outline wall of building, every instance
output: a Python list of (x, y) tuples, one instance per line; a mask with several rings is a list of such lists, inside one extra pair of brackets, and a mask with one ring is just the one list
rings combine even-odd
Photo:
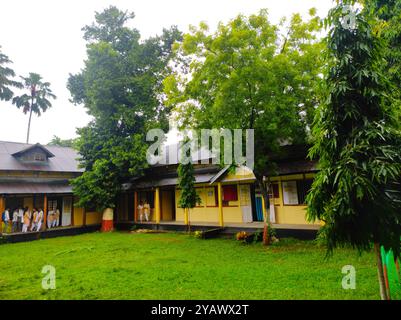
[(86, 212), (86, 225), (100, 224), (102, 221), (102, 213), (93, 211), (88, 211), (90, 212)]
[[(284, 182), (293, 181), (310, 180), (314, 178), (314, 174), (310, 173), (305, 174), (300, 174), (288, 175), (270, 178), (272, 182), (278, 185), (279, 196), (271, 199), (274, 203), (275, 211), (276, 223), (281, 224), (311, 224), (306, 219), (306, 211), (307, 207), (304, 203), (296, 204), (285, 204), (284, 197), (284, 193), (285, 191), (283, 187)], [(321, 224), (320, 221), (316, 221), (312, 224)]]
[[(212, 185), (197, 185), (196, 188), (201, 201), (197, 206), (190, 211), (190, 221), (195, 222), (219, 223), (219, 210), (217, 198), (218, 193), (217, 188), (217, 183)], [(223, 207), (223, 219), (225, 223), (243, 223), (243, 214), (238, 194), (238, 201), (228, 201)], [(184, 222), (184, 210), (178, 206), (181, 190), (176, 189), (176, 221)], [(239, 183), (228, 182), (221, 185), (233, 185), (237, 186), (237, 192), (238, 190)], [(245, 201), (250, 202), (250, 194)]]

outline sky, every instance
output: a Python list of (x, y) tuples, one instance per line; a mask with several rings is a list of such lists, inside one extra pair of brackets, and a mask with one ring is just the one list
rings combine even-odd
[[(140, 31), (142, 39), (161, 33), (162, 29), (175, 24), (185, 33), (190, 25), (197, 25), (202, 21), (206, 21), (213, 31), (220, 21), (226, 22), (241, 13), (247, 15), (258, 12), (261, 8), (268, 8), (272, 22), (278, 22), (281, 17), (297, 12), (306, 15), (310, 7), (316, 7), (319, 16), (324, 17), (334, 2), (330, 0), (141, 0), (0, 0), (0, 45), (3, 51), (13, 62), (12, 67), (18, 75), (27, 76), (29, 72), (39, 73), (45, 80), (51, 83), (51, 88), (58, 98), (52, 102), (53, 107), (39, 117), (33, 116), (31, 127), (30, 143), (48, 143), (54, 135), (67, 139), (76, 138), (76, 128), (85, 126), (91, 119), (83, 106), (75, 106), (69, 101), (70, 95), (66, 85), (69, 74), (79, 72), (86, 57), (86, 44), (82, 37), (82, 27), (93, 22), (95, 11), (99, 12), (113, 4), (122, 10), (134, 12), (136, 16), (131, 25)], [(6, 141), (25, 142), (28, 116), (9, 102), (0, 101), (0, 140)]]

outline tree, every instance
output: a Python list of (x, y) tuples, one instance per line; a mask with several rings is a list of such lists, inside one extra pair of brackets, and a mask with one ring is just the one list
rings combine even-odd
[[(190, 232), (190, 209), (193, 209), (196, 205), (201, 203), (201, 200), (199, 196), (196, 191), (195, 184), (196, 180), (194, 176), (194, 168), (191, 160), (192, 160), (191, 154), (183, 154), (183, 158), (185, 157), (190, 160), (186, 163), (180, 163), (177, 169), (178, 177), (178, 186), (181, 190), (180, 197), (178, 204), (180, 207), (184, 209), (185, 221), (188, 226), (188, 232)], [(186, 144), (190, 143), (188, 138), (185, 138), (182, 143)], [(188, 153), (190, 152), (188, 149)]]
[(74, 148), (76, 142), (75, 139), (62, 139), (59, 137), (55, 135), (54, 135), (52, 139), (48, 144), (48, 145), (53, 146), (67, 147)]
[(87, 57), (84, 68), (78, 74), (70, 75), (67, 86), (71, 93), (73, 103), (82, 104), (95, 119), (85, 127), (78, 130), (77, 148), (80, 155), (80, 164), (86, 171), (72, 182), (74, 191), (79, 197), (78, 206), (95, 206), (100, 210), (114, 207), (117, 195), (122, 185), (134, 176), (140, 176), (148, 165), (146, 158), (146, 152), (149, 142), (145, 140), (147, 130), (154, 128), (168, 129), (168, 117), (170, 110), (162, 106), (161, 84), (164, 77), (168, 74), (172, 43), (182, 36), (175, 26), (168, 30), (163, 30), (162, 36), (157, 36), (141, 41), (139, 31), (126, 25), (134, 17), (133, 13), (125, 12), (111, 6), (102, 12), (95, 14), (95, 23), (83, 28), (84, 38), (87, 42)]
[(56, 96), (52, 92), (50, 88), (50, 82), (42, 82), (42, 78), (39, 74), (33, 73), (29, 73), (29, 77), (21, 77), (23, 81), (23, 87), (28, 90), (28, 94), (23, 94), (19, 96), (15, 96), (12, 101), (18, 108), (22, 108), (24, 114), (29, 113), (29, 119), (27, 131), (27, 138), (26, 143), (29, 143), (30, 129), (32, 116), (32, 112), (40, 116), (43, 111), (44, 112), (52, 106), (48, 98), (56, 99)]
[[(318, 85), (321, 81), (320, 75), (323, 63), (321, 56), (323, 46), (317, 38), (317, 33), (320, 29), (320, 20), (315, 14), (315, 9), (310, 9), (310, 20), (304, 22), (299, 14), (295, 14), (286, 26), (284, 18), (279, 25), (274, 25), (269, 22), (267, 10), (262, 10), (257, 14), (247, 17), (240, 15), (226, 24), (220, 23), (216, 32), (211, 34), (206, 24), (201, 23), (199, 28), (191, 27), (189, 33), (184, 35), (182, 42), (176, 45), (177, 54), (175, 60), (179, 67), (176, 73), (166, 78), (164, 82), (168, 105), (174, 107), (181, 127), (206, 128), (254, 129), (255, 143), (255, 163), (254, 172), (265, 201), (266, 213), (270, 210), (268, 191), (264, 177), (274, 173), (275, 163), (269, 158), (269, 154), (278, 152), (281, 143), (304, 143), (307, 137), (307, 127), (312, 121), (318, 97), (316, 93)], [(268, 224), (269, 213), (266, 218)]]
[(21, 84), (18, 82), (11, 79), (15, 77), (15, 73), (12, 68), (5, 66), (12, 63), (12, 61), (8, 58), (9, 57), (1, 52), (1, 46), (0, 48), (0, 100), (4, 100), (7, 101), (11, 100), (14, 94), (10, 87), (14, 87), (21, 88)]
[[(385, 287), (380, 250), (380, 246), (393, 250), (396, 257), (400, 256), (401, 217), (401, 154), (401, 134), (397, 127), (394, 111), (400, 102), (391, 98), (392, 85), (382, 72), (383, 56), (385, 52), (385, 45), (379, 29), (371, 27), (377, 25), (376, 17), (367, 10), (359, 12), (347, 9), (348, 1), (341, 1), (330, 11), (326, 23), (330, 28), (327, 39), (327, 59), (329, 63), (326, 73), (327, 100), (320, 107), (313, 127), (314, 145), (310, 151), (311, 157), (319, 158), (319, 170), (307, 199), (309, 220), (319, 219), (325, 222), (322, 231), (327, 241), (328, 254), (337, 246), (350, 245), (360, 251), (369, 251), (373, 242), (378, 264), (378, 272), (382, 300), (389, 298)], [(347, 23), (349, 17), (355, 17), (355, 26), (351, 26)]]

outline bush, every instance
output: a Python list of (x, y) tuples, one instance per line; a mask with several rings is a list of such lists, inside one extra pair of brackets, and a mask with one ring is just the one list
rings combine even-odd
[(241, 231), (236, 234), (236, 239), (239, 241), (246, 241), (246, 239), (249, 235), (248, 233), (244, 231)]
[(195, 238), (199, 238), (199, 239), (203, 238), (203, 234), (204, 234), (203, 232), (198, 230), (199, 231), (195, 231), (193, 234)]

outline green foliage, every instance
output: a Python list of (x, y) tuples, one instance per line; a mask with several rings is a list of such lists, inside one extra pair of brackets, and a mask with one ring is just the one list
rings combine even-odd
[(42, 78), (39, 74), (35, 73), (29, 73), (29, 77), (20, 77), (23, 81), (23, 87), (29, 92), (19, 96), (15, 96), (12, 101), (18, 108), (22, 108), (22, 111), (26, 114), (32, 112), (39, 116), (49, 108), (52, 106), (49, 98), (56, 99), (56, 96), (52, 92), (49, 82), (43, 82)]
[(176, 52), (175, 61), (178, 66), (176, 72), (164, 80), (164, 88), (167, 98), (167, 104), (177, 111), (179, 124), (186, 128), (226, 128), (255, 129), (255, 173), (261, 176), (273, 167), (268, 155), (278, 150), (280, 141), (305, 142), (307, 134), (307, 125), (311, 123), (318, 99), (317, 90), (321, 81), (320, 75), (323, 63), (321, 52), (323, 47), (316, 35), (321, 30), (320, 20), (312, 9), (309, 21), (303, 21), (299, 14), (295, 14), (289, 22), (283, 21), (278, 25), (271, 24), (265, 9), (258, 14), (247, 16), (240, 15), (226, 24), (220, 23), (215, 33), (210, 33), (206, 24), (202, 23), (198, 28), (192, 27), (189, 33), (184, 35), (182, 42), (175, 44)]
[[(364, 0), (365, 10), (369, 11), (375, 15), (378, 18), (376, 22), (375, 28), (379, 31), (386, 42), (386, 46), (384, 50), (384, 58), (382, 62), (382, 72), (386, 73), (388, 77), (397, 89), (401, 87), (401, 1), (397, 0)], [(400, 90), (393, 90), (390, 94), (394, 95), (397, 99), (401, 99), (401, 94)], [(400, 119), (401, 119), (401, 110), (398, 110)]]
[(88, 206), (95, 206), (101, 209), (114, 206), (117, 192), (121, 189), (121, 185), (134, 176), (139, 176), (147, 166), (146, 151), (148, 144), (145, 140), (146, 131), (155, 127), (167, 129), (170, 109), (162, 107), (161, 82), (170, 71), (168, 63), (172, 54), (171, 49), (172, 43), (180, 38), (180, 32), (174, 27), (168, 30), (164, 30), (162, 35), (141, 41), (138, 30), (128, 27), (127, 23), (134, 17), (133, 13), (123, 12), (112, 6), (95, 15), (96, 22), (83, 28), (84, 39), (88, 41), (87, 50), (87, 58), (84, 69), (76, 75), (70, 75), (67, 86), (71, 93), (73, 103), (83, 105), (94, 119), (87, 127), (78, 130), (79, 137), (76, 145), (81, 157), (80, 162), (86, 173), (73, 181), (74, 191), (80, 196), (79, 205)]
[(42, 81), (42, 77), (36, 73), (29, 73), (29, 77), (21, 77), (23, 81), (21, 86), (29, 93), (25, 93), (19, 96), (15, 96), (12, 100), (12, 103), (16, 105), (17, 108), (22, 108), (23, 113), (25, 114), (29, 113), (29, 119), (27, 131), (27, 143), (29, 143), (30, 128), (31, 122), (32, 112), (39, 116), (48, 109), (52, 107), (52, 105), (49, 99), (57, 99), (50, 88), (50, 83)]
[(14, 92), (10, 89), (13, 87), (21, 88), (21, 84), (19, 82), (12, 80), (15, 76), (15, 72), (10, 67), (6, 66), (12, 63), (12, 62), (8, 57), (8, 56), (2, 53), (1, 50), (1, 45), (0, 48), (0, 100), (3, 100), (8, 101), (12, 99)]
[(372, 26), (378, 25), (376, 19), (365, 10), (356, 14), (356, 29), (344, 28), (342, 24), (346, 0), (341, 2), (330, 12), (327, 23), (330, 27), (327, 39), (327, 57), (330, 62), (326, 75), (327, 101), (319, 108), (313, 129), (315, 144), (309, 154), (315, 158), (319, 157), (320, 170), (315, 179), (310, 193), (307, 198), (308, 208), (308, 216), (309, 220), (322, 219), (325, 223), (323, 228), (329, 252), (335, 247), (349, 244), (361, 251), (370, 249), (372, 242), (378, 243), (400, 255), (401, 221), (401, 187), (400, 183), (401, 171), (401, 133), (397, 128), (394, 111), (398, 108), (399, 101), (391, 99), (389, 94), (393, 88), (382, 71), (383, 54), (385, 53), (385, 44), (380, 34)]
[(53, 146), (67, 147), (74, 148), (76, 143), (76, 140), (74, 139), (62, 139), (59, 137), (55, 135), (54, 135), (52, 139), (48, 144), (48, 145)]
[[(180, 163), (177, 170), (178, 176), (178, 186), (181, 190), (180, 197), (178, 204), (181, 208), (194, 208), (196, 205), (201, 203), (201, 200), (199, 196), (196, 191), (195, 184), (194, 168), (191, 160), (186, 164)], [(185, 139), (183, 143), (188, 143), (189, 139)]]

